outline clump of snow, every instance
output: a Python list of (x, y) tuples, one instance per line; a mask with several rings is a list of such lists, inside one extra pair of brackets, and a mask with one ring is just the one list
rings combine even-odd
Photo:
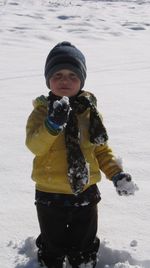
[(94, 139), (95, 143), (98, 145), (104, 145), (106, 142), (105, 138), (102, 136), (104, 135), (100, 135)]
[(126, 178), (122, 178), (122, 179), (117, 181), (116, 191), (120, 194), (118, 195), (126, 195), (124, 196), (134, 195), (136, 191), (140, 190), (139, 189), (138, 186), (133, 182), (135, 181), (130, 180), (132, 181), (128, 181)]
[(138, 245), (138, 244), (137, 240), (133, 240), (130, 242), (130, 246), (133, 247), (137, 247)]
[(21, 241), (17, 243), (13, 244), (15, 243), (11, 241), (12, 242), (8, 245), (11, 246), (13, 250), (14, 249), (16, 253), (14, 262), (15, 268), (39, 268), (39, 265), (37, 261), (37, 249), (35, 245), (35, 238), (33, 237), (28, 237), (25, 241)]
[(64, 106), (63, 105), (67, 106), (65, 105), (69, 106), (69, 98), (67, 96), (63, 96), (60, 100), (56, 100), (53, 104), (53, 108), (55, 109), (59, 106), (58, 105)]
[[(149, 266), (143, 266), (144, 262), (135, 260), (128, 251), (118, 250), (112, 249), (108, 246), (109, 242), (104, 240), (102, 240), (98, 255), (98, 262), (96, 268), (142, 268), (144, 267), (149, 268)], [(35, 245), (35, 239), (34, 237), (30, 237), (23, 241), (17, 242), (15, 243), (11, 240), (8, 246), (14, 251), (15, 260), (14, 261), (15, 268), (38, 268), (39, 266), (37, 260), (37, 249)], [(86, 264), (88, 265), (81, 265), (81, 267), (90, 268), (91, 263)], [(66, 264), (68, 268), (71, 266), (69, 264), (67, 260)], [(146, 264), (150, 266), (150, 261)]]
[(126, 261), (123, 265), (123, 263), (119, 263), (115, 264), (114, 268), (139, 268), (142, 266), (136, 265), (131, 265), (127, 262)]

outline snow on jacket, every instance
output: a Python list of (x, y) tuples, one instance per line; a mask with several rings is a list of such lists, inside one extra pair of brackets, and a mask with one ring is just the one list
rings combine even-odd
[[(33, 163), (32, 178), (36, 183), (36, 189), (40, 191), (46, 192), (57, 193), (72, 194), (72, 192), (69, 181), (67, 177), (67, 162), (65, 142), (64, 131), (61, 132), (57, 135), (51, 134), (47, 128), (45, 124), (45, 120), (47, 115), (48, 106), (48, 102), (46, 97), (42, 96), (34, 100), (33, 104), (34, 108), (28, 119), (26, 129), (26, 145), (35, 156)], [(109, 148), (108, 144), (98, 146), (94, 144), (90, 143), (88, 134), (89, 118), (89, 111), (88, 108), (85, 112), (77, 116), (78, 118), (78, 123), (80, 131), (80, 146), (86, 160), (89, 165), (90, 175), (90, 179), (88, 185), (84, 188), (86, 189), (92, 185), (95, 184), (101, 180), (101, 171), (104, 172), (107, 178), (111, 179), (112, 176), (121, 171), (122, 171), (117, 162), (110, 147)], [(85, 92), (82, 94), (91, 94), (86, 92)]]

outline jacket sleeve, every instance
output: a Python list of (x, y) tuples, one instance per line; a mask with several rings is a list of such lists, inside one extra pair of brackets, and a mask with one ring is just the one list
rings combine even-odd
[(117, 162), (117, 160), (114, 155), (111, 148), (107, 145), (109, 144), (104, 144), (106, 145), (97, 146), (95, 150), (95, 154), (98, 161), (100, 170), (105, 174), (107, 178), (111, 180), (112, 176), (113, 176), (119, 172), (123, 171), (122, 170), (121, 166)]
[(45, 124), (45, 120), (47, 115), (47, 107), (40, 105), (42, 106), (35, 107), (35, 108), (30, 115), (27, 121), (26, 130), (26, 145), (32, 153), (38, 156), (45, 154), (51, 147), (58, 136), (51, 133), (48, 129)]

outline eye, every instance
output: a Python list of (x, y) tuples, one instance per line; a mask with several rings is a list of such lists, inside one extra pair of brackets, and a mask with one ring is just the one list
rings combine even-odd
[(75, 73), (71, 73), (69, 76), (71, 80), (75, 80), (79, 78), (78, 77)]
[(62, 74), (60, 73), (56, 73), (51, 77), (54, 79), (61, 79), (62, 78)]

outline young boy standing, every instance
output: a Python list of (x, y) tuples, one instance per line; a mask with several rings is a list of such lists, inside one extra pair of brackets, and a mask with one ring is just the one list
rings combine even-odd
[(96, 267), (97, 255), (100, 242), (97, 236), (97, 205), (101, 198), (97, 183), (101, 178), (101, 174), (100, 170), (105, 173), (106, 177), (115, 184), (117, 192), (121, 195), (127, 195), (134, 194), (136, 186), (132, 181), (130, 175), (124, 172), (117, 162), (110, 147), (108, 145), (108, 135), (99, 113), (96, 107), (96, 97), (91, 93), (83, 90), (84, 84), (86, 77), (86, 62), (83, 53), (69, 42), (63, 42), (56, 45), (50, 52), (46, 60), (45, 69), (45, 74), (46, 84), (50, 91), (48, 97), (42, 96), (38, 97), (34, 102), (34, 109), (28, 119), (26, 130), (27, 135), (26, 140), (26, 145), (35, 156), (33, 163), (32, 177), (36, 184), (36, 203), (38, 219), (41, 233), (37, 239), (36, 243), (39, 249), (38, 254), (39, 262), (44, 264), (49, 268), (62, 268), (66, 256), (70, 264), (74, 268), (80, 267), (83, 264), (89, 267)]

